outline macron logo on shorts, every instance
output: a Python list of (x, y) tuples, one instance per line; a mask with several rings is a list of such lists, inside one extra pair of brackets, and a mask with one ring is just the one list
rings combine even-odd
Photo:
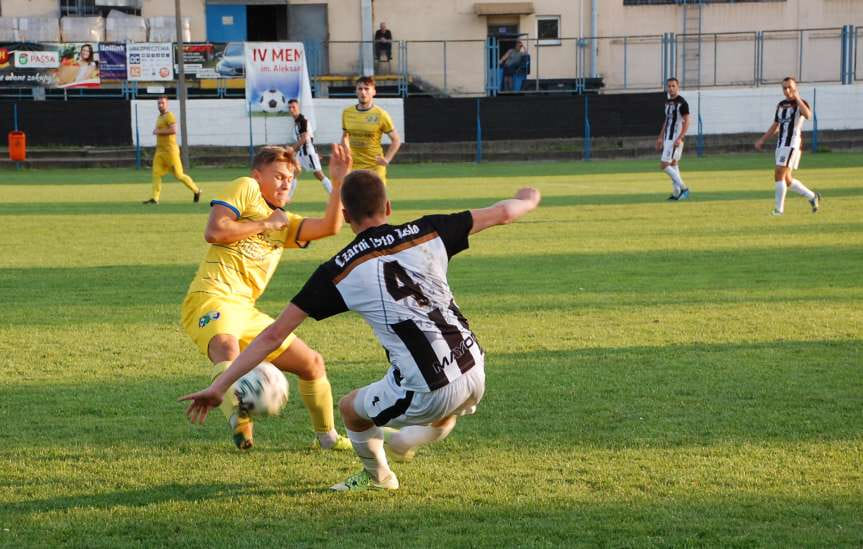
[(200, 318), (198, 323), (200, 328), (204, 328), (210, 321), (216, 320), (221, 317), (220, 312), (216, 311), (210, 311), (204, 315)]

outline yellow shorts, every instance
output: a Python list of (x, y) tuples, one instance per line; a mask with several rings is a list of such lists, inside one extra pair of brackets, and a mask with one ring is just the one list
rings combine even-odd
[[(185, 332), (190, 336), (204, 356), (208, 356), (208, 344), (215, 335), (224, 334), (233, 336), (238, 340), (240, 349), (245, 349), (257, 335), (270, 325), (274, 319), (255, 308), (253, 303), (246, 300), (228, 298), (202, 293), (194, 293), (186, 296), (181, 308), (181, 324)], [(291, 344), (296, 337), (292, 332), (279, 347), (266, 359), (271, 362), (283, 353)]]
[(370, 171), (377, 174), (386, 185), (387, 183), (387, 167), (376, 164), (372, 166), (353, 166), (353, 169), (360, 169)]
[(154, 155), (152, 169), (154, 175), (161, 177), (169, 173), (180, 174), (184, 174), (179, 149), (167, 150), (169, 151), (157, 149)]

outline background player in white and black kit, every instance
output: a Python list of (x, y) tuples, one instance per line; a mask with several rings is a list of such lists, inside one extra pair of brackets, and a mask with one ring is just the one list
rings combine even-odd
[(661, 168), (671, 179), (673, 188), (668, 200), (686, 200), (689, 196), (689, 190), (682, 180), (679, 169), (679, 161), (681, 157), (685, 138), (689, 126), (690, 114), (688, 104), (683, 97), (679, 95), (679, 81), (673, 77), (667, 80), (667, 99), (664, 106), (665, 118), (660, 132), (656, 142), (656, 149), (661, 152)]
[[(302, 168), (313, 172), (315, 176), (322, 184), (324, 188), (328, 193), (332, 193), (332, 183), (323, 172), (320, 159), (316, 152), (313, 141), (313, 137), (309, 129), (307, 120), (301, 113), (299, 107), (299, 102), (295, 99), (291, 99), (288, 103), (290, 113), (294, 120), (294, 144), (290, 146), (296, 153)], [(297, 187), (298, 181), (296, 178), (289, 193), (292, 198)]]
[[(193, 401), (187, 412), (192, 422), (204, 420), (209, 409), (219, 404), (227, 388), (266, 357), (271, 347), (276, 348), (307, 316), (322, 319), (350, 310), (358, 312), (369, 324), (385, 350), (390, 366), (384, 378), (344, 396), (338, 404), (353, 446), (363, 464), (363, 470), (331, 488), (338, 491), (371, 488), (398, 489), (399, 481), (388, 465), (387, 452), (397, 460), (409, 460), (418, 446), (444, 439), (454, 428), (457, 416), (472, 413), (485, 392), (484, 352), (453, 298), (446, 276), (450, 257), (468, 248), (468, 236), (492, 226), (510, 223), (536, 208), (541, 194), (533, 188), (521, 188), (514, 197), (488, 207), (447, 215), (431, 215), (397, 226), (387, 224), (391, 209), (383, 181), (373, 172), (358, 169), (346, 177), (341, 190), (345, 217), (357, 237), (331, 259), (319, 267), (274, 323), (259, 335), (220, 377), (208, 389), (182, 398)], [(402, 428), (384, 433), (383, 426)]]
[(787, 77), (781, 82), (785, 99), (778, 103), (773, 123), (767, 131), (755, 144), (755, 148), (760, 151), (767, 139), (779, 132), (776, 146), (774, 178), (775, 184), (775, 205), (772, 213), (777, 216), (783, 214), (786, 193), (788, 188), (805, 197), (809, 202), (814, 214), (820, 207), (821, 195), (807, 188), (798, 180), (793, 178), (792, 171), (798, 168), (802, 150), (802, 127), (804, 119), (811, 119), (812, 111), (807, 102), (800, 97), (795, 78)]

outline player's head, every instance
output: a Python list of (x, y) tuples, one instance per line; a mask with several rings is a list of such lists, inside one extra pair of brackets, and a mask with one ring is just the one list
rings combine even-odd
[(81, 46), (79, 53), (79, 61), (90, 63), (94, 61), (94, 57), (92, 45), (88, 44), (85, 44)]
[(381, 23), (380, 21), (380, 30), (386, 30), (386, 23), (382, 21)]
[(678, 95), (679, 91), (679, 83), (678, 79), (674, 77), (671, 77), (666, 80), (666, 89), (668, 94), (670, 98), (674, 98)]
[(288, 102), (288, 109), (293, 118), (297, 118), (300, 113), (299, 103), (297, 99), (292, 98)]
[(378, 175), (368, 170), (355, 170), (346, 176), (341, 187), (341, 195), (345, 220), (354, 228), (368, 219), (382, 216), (386, 219), (391, 213), (391, 206), (386, 193), (386, 186)]
[(157, 106), (160, 113), (163, 114), (168, 111), (168, 97), (165, 95), (160, 96), (157, 102)]
[(783, 79), (782, 84), (783, 93), (786, 98), (791, 99), (797, 91), (797, 80), (793, 77), (789, 76)]
[(265, 146), (260, 149), (255, 156), (253, 162), (252, 177), (258, 182), (262, 195), (270, 206), (282, 207), (290, 201), (289, 194), (295, 178), (300, 174), (300, 167), (294, 152), (289, 148), (277, 146)]
[(363, 106), (370, 105), (376, 93), (375, 81), (373, 77), (369, 76), (362, 76), (356, 80), (356, 94), (359, 104)]

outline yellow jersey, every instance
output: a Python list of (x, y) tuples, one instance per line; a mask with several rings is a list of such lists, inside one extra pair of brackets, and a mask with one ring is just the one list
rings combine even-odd
[[(156, 150), (171, 151), (177, 148), (176, 135), (174, 134), (167, 135), (157, 134), (156, 137)], [(157, 118), (156, 127), (157, 130), (163, 130), (168, 129), (171, 125), (176, 124), (176, 120), (173, 114), (169, 111), (162, 114)]]
[(382, 134), (391, 132), (395, 129), (391, 117), (387, 112), (376, 105), (367, 110), (359, 110), (357, 105), (352, 105), (344, 110), (342, 114), (342, 129), (349, 134), (350, 149), (353, 159), (353, 167), (357, 169), (373, 169), (377, 167), (376, 157), (384, 155), (381, 143)]
[[(211, 244), (189, 288), (187, 295), (198, 293), (256, 301), (265, 289), (277, 267), (284, 248), (305, 248), (309, 242), (298, 242), (297, 238), (304, 218), (288, 212), (288, 224), (284, 229), (256, 234), (230, 244)], [(269, 206), (261, 193), (258, 182), (251, 177), (239, 177), (211, 201), (211, 205), (221, 205), (231, 210), (239, 221), (260, 221), (269, 217), (274, 210)]]

